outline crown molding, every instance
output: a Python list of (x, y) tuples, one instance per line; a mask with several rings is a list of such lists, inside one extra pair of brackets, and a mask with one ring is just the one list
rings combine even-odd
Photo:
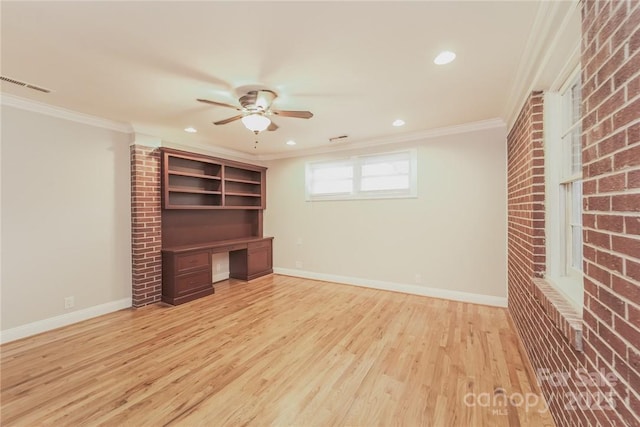
[(231, 149), (218, 146), (199, 143), (178, 143), (170, 141), (166, 141), (162, 140), (161, 147), (172, 148), (187, 151), (191, 151), (206, 155), (217, 157), (222, 157), (231, 160), (256, 162), (260, 160), (258, 156)]
[(333, 146), (327, 146), (291, 152), (261, 155), (256, 156), (257, 159), (267, 161), (287, 158), (302, 157), (344, 151), (388, 145), (412, 142), (417, 143), (439, 137), (460, 134), (505, 127), (505, 123), (500, 117), (486, 120), (416, 132), (355, 141)]
[[(512, 87), (502, 117), (506, 117), (507, 129), (512, 127), (522, 107), (528, 98), (531, 92), (537, 88), (541, 76), (545, 69), (549, 65), (549, 61), (561, 38), (565, 34), (569, 23), (574, 14), (580, 12), (577, 0), (571, 0), (572, 6), (567, 8), (563, 16), (561, 9), (564, 2), (541, 2), (537, 13), (517, 70), (515, 82)], [(562, 73), (566, 72), (565, 68), (572, 69), (575, 65), (570, 66), (563, 64)], [(560, 25), (553, 25), (554, 21), (561, 17)], [(573, 62), (570, 57), (568, 62)]]
[(127, 123), (110, 120), (70, 110), (59, 107), (4, 93), (0, 93), (0, 104), (24, 110), (42, 114), (92, 126), (106, 129), (124, 133), (132, 133), (133, 129), (131, 125)]

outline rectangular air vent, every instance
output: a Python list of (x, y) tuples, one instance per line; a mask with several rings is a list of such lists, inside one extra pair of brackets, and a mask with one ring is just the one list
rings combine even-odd
[(14, 84), (20, 86), (45, 93), (49, 93), (52, 91), (51, 90), (44, 88), (28, 83), (24, 82), (4, 76), (0, 76), (0, 80), (6, 82)]

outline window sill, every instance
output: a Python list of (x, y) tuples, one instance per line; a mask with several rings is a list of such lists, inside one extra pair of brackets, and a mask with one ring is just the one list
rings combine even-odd
[(534, 285), (534, 296), (547, 314), (552, 320), (556, 326), (569, 341), (573, 348), (577, 351), (582, 352), (582, 317), (573, 305), (568, 301), (566, 297), (553, 287), (546, 279), (534, 278), (532, 281)]

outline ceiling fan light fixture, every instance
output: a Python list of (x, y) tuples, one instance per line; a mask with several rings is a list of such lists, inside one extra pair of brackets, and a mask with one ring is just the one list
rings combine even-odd
[(244, 116), (241, 120), (245, 127), (255, 133), (261, 132), (268, 128), (271, 123), (270, 119), (260, 114), (249, 114), (251, 115)]
[(451, 62), (456, 58), (456, 54), (454, 52), (448, 51), (443, 51), (438, 54), (434, 60), (434, 63), (438, 65), (443, 65), (447, 64)]

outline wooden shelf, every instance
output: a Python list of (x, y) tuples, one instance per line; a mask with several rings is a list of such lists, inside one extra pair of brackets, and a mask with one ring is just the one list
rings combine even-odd
[(192, 188), (182, 187), (169, 187), (168, 190), (170, 193), (173, 192), (187, 193), (202, 194), (215, 194), (220, 195), (223, 193), (220, 191), (216, 191), (200, 190)]
[(234, 182), (248, 184), (252, 184), (259, 185), (262, 183), (258, 181), (246, 180), (242, 179), (226, 178), (225, 178), (225, 181), (228, 182)]
[(164, 209), (232, 209), (236, 210), (243, 209), (253, 210), (266, 208), (266, 168), (198, 154), (169, 149), (162, 149), (162, 173), (163, 205)]
[(225, 192), (225, 195), (228, 196), (250, 197), (261, 197), (261, 195), (259, 194), (243, 193), (229, 192)]
[(221, 180), (221, 177), (217, 176), (200, 174), (197, 173), (185, 172), (169, 170), (168, 173), (169, 175), (180, 176), (208, 179), (215, 180)]

